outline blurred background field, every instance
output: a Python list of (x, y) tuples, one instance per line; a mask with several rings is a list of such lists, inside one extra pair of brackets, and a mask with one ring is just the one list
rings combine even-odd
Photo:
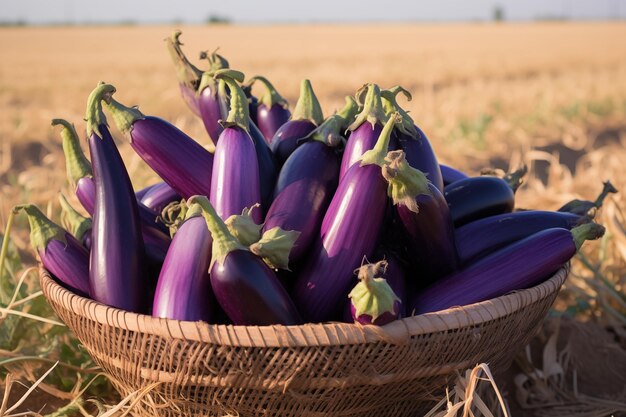
[[(564, 315), (609, 329), (611, 339), (626, 346), (626, 220), (624, 216), (626, 182), (626, 28), (623, 23), (544, 22), (503, 24), (494, 23), (416, 24), (243, 25), (42, 27), (0, 27), (0, 226), (3, 231), (12, 205), (34, 201), (58, 220), (58, 192), (67, 190), (59, 133), (50, 127), (51, 118), (65, 118), (74, 123), (84, 137), (83, 113), (88, 94), (100, 79), (116, 86), (119, 101), (138, 104), (143, 113), (165, 118), (205, 145), (209, 141), (201, 122), (184, 106), (163, 40), (175, 29), (182, 29), (183, 48), (197, 66), (206, 68), (197, 57), (200, 51), (216, 49), (248, 77), (259, 74), (268, 77), (293, 106), (297, 99), (300, 79), (309, 78), (327, 116), (342, 105), (344, 95), (353, 94), (365, 82), (375, 82), (385, 88), (400, 84), (413, 94), (412, 102), (401, 101), (430, 140), (440, 160), (474, 175), (487, 166), (509, 171), (526, 162), (531, 170), (517, 197), (518, 207), (555, 209), (575, 197), (593, 200), (602, 188), (602, 181), (610, 180), (620, 192), (609, 197), (597, 218), (609, 231), (601, 242), (589, 244), (582, 258), (576, 260), (572, 275), (559, 299), (554, 315)], [(74, 341), (57, 326), (2, 312), (0, 316), (0, 364), (12, 357), (41, 356), (91, 368), (87, 354), (71, 352)], [(37, 292), (35, 261), (29, 249), (26, 222), (18, 218), (11, 240), (15, 260), (9, 273), (1, 274), (3, 292), (15, 291), (19, 277), (25, 277), (17, 299)], [(78, 390), (95, 370), (82, 374), (68, 367), (58, 371), (47, 389), (50, 395), (58, 394), (62, 405), (77, 397)], [(114, 129), (136, 189), (157, 180)], [(5, 369), (32, 382), (51, 364), (24, 360), (5, 365)], [(54, 319), (40, 296), (14, 308)], [(40, 346), (39, 336), (53, 344)], [(99, 393), (106, 397), (106, 386)]]

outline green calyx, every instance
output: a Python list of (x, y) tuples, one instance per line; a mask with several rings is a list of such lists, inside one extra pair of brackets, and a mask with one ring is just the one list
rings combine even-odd
[(369, 315), (373, 321), (385, 313), (397, 314), (396, 308), (396, 302), (400, 301), (399, 297), (397, 296), (384, 278), (376, 277), (376, 275), (386, 273), (387, 262), (383, 260), (374, 264), (365, 264), (354, 272), (358, 274), (359, 282), (351, 291), (348, 296), (355, 309), (355, 316)]
[(62, 242), (67, 243), (65, 233), (67, 232), (53, 222), (44, 215), (38, 207), (32, 204), (16, 205), (13, 210), (17, 213), (18, 211), (23, 210), (27, 215), (30, 227), (30, 236), (31, 244), (37, 253), (41, 250), (45, 250), (50, 240), (54, 239)]
[(360, 166), (371, 165), (378, 165), (382, 167), (385, 163), (385, 158), (387, 155), (392, 132), (397, 123), (400, 123), (401, 117), (397, 112), (388, 118), (373, 149), (366, 151), (360, 158)]
[(249, 133), (249, 113), (248, 100), (243, 90), (236, 81), (243, 82), (244, 76), (241, 72), (229, 69), (225, 69), (214, 72), (214, 79), (223, 81), (230, 91), (230, 109), (226, 118), (226, 120), (221, 122), (224, 128), (228, 127), (237, 126)]
[(229, 68), (229, 62), (221, 55), (216, 52), (220, 49), (218, 47), (216, 50), (209, 54), (208, 51), (204, 51), (200, 52), (199, 58), (208, 60), (210, 67), (209, 71), (215, 71)]
[(592, 222), (582, 224), (571, 229), (572, 236), (577, 249), (579, 251), (583, 243), (587, 240), (594, 240), (598, 239), (603, 236), (605, 232), (605, 228), (599, 224)]
[(105, 106), (110, 113), (117, 128), (123, 133), (129, 135), (129, 140), (133, 141), (129, 134), (135, 121), (143, 119), (144, 115), (139, 110), (136, 106), (128, 107), (120, 103), (111, 97), (105, 101)]
[(177, 30), (169, 37), (165, 39), (166, 46), (174, 64), (178, 81), (196, 91), (203, 72), (191, 63), (187, 58), (180, 47), (182, 44), (179, 39), (182, 31)]
[(102, 101), (107, 102), (111, 100), (111, 96), (116, 90), (114, 86), (100, 82), (97, 86), (91, 93), (88, 98), (85, 117), (87, 134), (88, 138), (94, 133), (102, 139), (102, 135), (99, 129), (100, 125), (108, 126), (107, 120), (102, 110)]
[(358, 104), (362, 102), (363, 107), (361, 111), (353, 122), (348, 128), (349, 130), (354, 131), (365, 122), (369, 122), (373, 128), (377, 123), (384, 124), (386, 123), (389, 117), (385, 114), (382, 104), (381, 92), (379, 86), (373, 83), (364, 85), (356, 94)]
[(390, 89), (381, 91), (381, 95), (384, 112), (388, 116), (397, 112), (402, 116), (402, 123), (397, 127), (401, 132), (417, 139), (418, 133), (413, 120), (406, 111), (399, 106), (397, 102), (397, 96), (400, 92), (404, 94), (408, 101), (412, 101), (412, 97), (409, 91), (400, 86), (395, 86)]
[(300, 234), (298, 231), (286, 231), (277, 226), (264, 233), (259, 241), (250, 245), (250, 251), (256, 255), (262, 258), (267, 265), (274, 270), (279, 269), (289, 270), (288, 264), (289, 262), (289, 254)]
[(323, 113), (319, 102), (308, 79), (301, 80), (300, 91), (300, 95), (292, 114), (291, 120), (309, 120), (318, 127), (324, 120)]
[(63, 150), (66, 162), (66, 168), (68, 180), (74, 188), (79, 179), (86, 177), (93, 177), (92, 167), (90, 162), (83, 153), (78, 135), (75, 129), (74, 125), (63, 119), (52, 119), (52, 126), (62, 125), (61, 133)]
[(288, 104), (287, 100), (282, 97), (275, 88), (271, 82), (264, 77), (260, 76), (255, 76), (250, 79), (246, 85), (246, 87), (250, 87), (257, 81), (261, 82), (265, 87), (265, 93), (261, 95), (258, 99), (260, 103), (264, 104), (268, 109), (276, 104), (281, 106), (286, 109), (288, 108)]
[(243, 210), (241, 215), (230, 215), (225, 221), (225, 223), (232, 235), (244, 246), (250, 246), (261, 239), (261, 233), (262, 225), (256, 224), (251, 216), (252, 210), (261, 208), (259, 203), (258, 203), (250, 207)]
[(415, 213), (419, 213), (419, 208), (415, 200), (417, 196), (423, 194), (433, 196), (428, 186), (429, 182), (424, 173), (410, 166), (406, 160), (404, 151), (398, 150), (389, 152), (385, 158), (386, 163), (382, 168), (382, 174), (388, 183), (388, 195), (392, 200), (394, 205), (402, 204)]
[(310, 133), (307, 137), (307, 139), (318, 141), (323, 143), (330, 147), (335, 147), (344, 141), (342, 133), (353, 118), (356, 113), (357, 107), (355, 100), (351, 97), (347, 95), (346, 100), (346, 105), (337, 113), (329, 117), (319, 126)]
[(213, 239), (212, 254), (212, 259), (208, 270), (212, 269), (214, 263), (216, 262), (221, 266), (229, 253), (235, 250), (249, 250), (244, 246), (232, 235), (227, 226), (217, 213), (209, 201), (206, 196), (201, 196), (197, 195), (191, 197), (186, 201), (189, 208), (195, 203), (199, 205), (202, 211), (202, 215), (206, 222)]
[(59, 199), (62, 210), (62, 214), (61, 219), (64, 227), (71, 232), (71, 234), (78, 240), (81, 242), (86, 232), (92, 229), (92, 219), (81, 215), (67, 200), (64, 194), (60, 193)]
[(192, 217), (201, 215), (201, 209), (194, 204), (195, 213), (191, 210), (193, 209), (188, 207), (186, 202), (183, 198), (181, 201), (175, 201), (170, 203), (164, 207), (158, 219), (164, 223), (169, 229), (170, 237), (173, 237), (183, 223), (183, 222)]

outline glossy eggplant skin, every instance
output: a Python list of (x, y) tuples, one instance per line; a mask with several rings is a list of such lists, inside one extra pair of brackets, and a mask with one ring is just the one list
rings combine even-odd
[(387, 183), (382, 176), (380, 167), (376, 165), (361, 166), (356, 163), (346, 174), (344, 179), (340, 182), (322, 222), (321, 230), (309, 251), (309, 255), (295, 282), (293, 291), (294, 299), (305, 320), (312, 322), (321, 322), (341, 316), (341, 310), (345, 303), (349, 291), (357, 281), (353, 271), (360, 266), (364, 256), (370, 258), (377, 246), (387, 207)]
[(89, 251), (69, 233), (65, 233), (65, 242), (53, 239), (48, 242), (45, 248), (38, 251), (39, 257), (45, 269), (52, 274), (54, 278), (67, 288), (81, 296), (89, 298), (91, 293), (89, 281)]
[[(259, 170), (255, 144), (249, 134), (238, 126), (234, 126), (225, 129), (220, 136), (216, 148), (212, 174), (213, 178), (209, 195), (209, 199), (220, 217), (224, 220), (233, 215), (241, 215), (244, 208), (249, 208), (261, 201)], [(262, 223), (263, 217), (262, 210), (252, 210), (252, 219), (258, 224)]]
[(337, 186), (340, 161), (335, 149), (328, 146), (318, 141), (307, 141), (295, 150), (289, 157), (281, 169), (275, 189), (273, 202), (266, 215), (263, 232), (270, 230), (275, 227), (280, 227), (284, 230), (295, 230), (301, 232), (289, 256), (290, 263), (301, 260), (314, 240), (328, 206)]
[(209, 275), (209, 266), (211, 258), (212, 238), (204, 220), (200, 215), (185, 220), (176, 233), (172, 241), (159, 276), (155, 294), (152, 315), (158, 317), (179, 320), (213, 322), (215, 301), (212, 291)]
[(81, 204), (90, 215), (94, 213), (96, 191), (94, 179), (90, 177), (83, 177), (78, 180), (76, 186), (75, 192), (78, 199)]
[(223, 309), (235, 325), (297, 325), (303, 323), (293, 302), (273, 271), (257, 256), (246, 250), (237, 249), (227, 254), (222, 264), (215, 262), (210, 272), (211, 284), (216, 298)]
[(291, 116), (291, 112), (281, 104), (274, 104), (269, 108), (264, 104), (262, 103), (257, 106), (256, 124), (262, 133), (266, 143), (271, 144), (274, 137), (279, 129), (288, 122)]
[(462, 172), (456, 169), (444, 164), (439, 164), (440, 169), (444, 186), (448, 186), (454, 182), (464, 179), (469, 178), (469, 176)]
[(484, 176), (479, 177), (473, 177), (457, 181), (445, 188), (444, 192), (444, 196), (448, 204), (453, 222), (455, 228), (476, 220), (487, 217), (512, 212), (514, 207), (514, 192), (506, 181), (496, 177)]
[(431, 183), (442, 193), (444, 189), (444, 184), (440, 167), (435, 154), (428, 139), (421, 129), (416, 126), (417, 136), (415, 139), (409, 135), (398, 132), (397, 139), (399, 146), (405, 153), (406, 159), (410, 166), (423, 172)]
[(90, 256), (90, 286), (93, 299), (108, 305), (128, 311), (141, 313), (147, 310), (148, 300), (145, 300), (146, 288), (144, 269), (144, 245), (142, 237), (137, 202), (130, 179), (113, 139), (105, 125), (98, 125), (101, 137), (94, 133), (89, 137), (89, 146), (94, 175), (96, 192), (92, 236), (93, 241)]
[(312, 132), (317, 126), (309, 120), (291, 120), (280, 126), (272, 138), (270, 143), (270, 147), (279, 165), (283, 164), (291, 154), (295, 151), (299, 144), (298, 141), (304, 138)]
[(505, 247), (467, 266), (463, 269), (436, 282), (416, 295), (408, 308), (416, 315), (445, 309), (455, 306), (464, 306), (507, 294), (512, 291), (534, 286), (548, 278), (567, 263), (576, 254), (577, 249), (570, 231), (562, 228), (551, 228), (539, 232)]
[(164, 183), (163, 181), (156, 183), (145, 187), (141, 189), (136, 191), (135, 194), (138, 201), (140, 201), (150, 190), (154, 188), (158, 188), (161, 184), (165, 184)]
[(352, 132), (346, 143), (342, 158), (339, 175), (339, 181), (341, 181), (346, 174), (349, 168), (353, 166), (366, 151), (373, 148), (383, 128), (381, 124), (377, 123), (373, 126), (367, 122), (362, 124)]
[(467, 224), (455, 230), (455, 237), (459, 259), (462, 265), (468, 264), (479, 258), (487, 255), (502, 247), (546, 229), (553, 228), (563, 228), (569, 230), (586, 220), (581, 216), (569, 213), (529, 210), (486, 217)]
[(145, 206), (153, 211), (158, 215), (160, 215), (163, 209), (172, 202), (181, 200), (181, 196), (165, 182), (161, 182), (151, 187), (139, 200)]
[(277, 177), (279, 173), (279, 168), (271, 150), (265, 141), (262, 133), (253, 121), (251, 120), (249, 124), (249, 133), (254, 142), (258, 163), (262, 205), (265, 212), (270, 207), (273, 197), (273, 193)]
[(420, 194), (414, 197), (420, 212), (416, 213), (401, 203), (395, 206), (396, 212), (405, 233), (409, 258), (418, 272), (416, 278), (422, 283), (431, 282), (456, 270), (459, 264), (458, 260), (453, 226), (448, 206), (444, 198), (435, 185), (429, 182), (428, 187), (430, 195)]
[(181, 95), (184, 101), (188, 107), (192, 112), (194, 114), (201, 117), (201, 112), (199, 106), (198, 98), (194, 89), (184, 83), (179, 83)]
[(183, 198), (188, 198), (193, 195), (209, 195), (211, 184), (211, 176), (213, 161), (213, 155), (190, 137), (170, 123), (157, 117), (147, 116), (133, 123), (131, 134), (131, 145), (137, 153), (153, 170)]
[(218, 122), (223, 119), (222, 110), (218, 93), (217, 88), (204, 87), (197, 100), (201, 119), (209, 136), (214, 144), (216, 144), (223, 129), (222, 125)]

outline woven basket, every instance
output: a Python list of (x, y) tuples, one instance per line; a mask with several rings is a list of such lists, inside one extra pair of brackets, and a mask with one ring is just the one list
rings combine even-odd
[(547, 281), (535, 287), (472, 305), (403, 319), (382, 327), (337, 323), (294, 326), (232, 326), (162, 319), (122, 311), (76, 295), (60, 286), (42, 269), (40, 273), (42, 289), (50, 304), (107, 374), (123, 396), (159, 381), (131, 413), (136, 416), (370, 416), (416, 416), (433, 405), (432, 401), (441, 398), (442, 390), (461, 371), (486, 361), (495, 372), (506, 369), (517, 351), (527, 344), (545, 317), (569, 271), (568, 264)]

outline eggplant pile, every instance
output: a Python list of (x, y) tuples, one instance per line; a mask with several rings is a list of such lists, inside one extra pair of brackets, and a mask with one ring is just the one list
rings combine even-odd
[[(385, 90), (370, 82), (360, 87), (343, 108), (325, 117), (310, 80), (302, 80), (299, 100), (292, 109), (268, 79), (258, 75), (248, 79), (217, 53), (208, 56), (209, 68), (203, 70), (190, 63), (181, 49), (180, 31), (165, 40), (175, 67), (184, 103), (200, 118), (214, 147), (213, 153), (166, 120), (142, 113), (137, 107), (120, 103), (114, 85), (99, 83), (88, 98), (85, 118), (89, 159), (85, 156), (72, 123), (56, 118), (52, 125), (61, 125), (68, 178), (73, 192), (85, 210), (82, 215), (63, 196), (64, 230), (32, 205), (17, 206), (29, 216), (32, 243), (44, 267), (66, 288), (102, 303), (126, 310), (171, 319), (242, 325), (294, 325), (338, 320), (378, 326), (405, 317), (478, 302), (539, 284), (564, 266), (576, 253), (584, 241), (601, 237), (605, 229), (591, 219), (608, 193), (617, 191), (608, 183), (596, 202), (573, 202), (556, 211), (515, 209), (515, 193), (525, 173), (525, 168), (503, 177), (492, 175), (471, 176), (439, 162), (426, 135), (396, 100), (400, 92), (410, 101), (410, 93), (398, 85)], [(135, 192), (110, 129), (109, 120), (162, 181)]]

